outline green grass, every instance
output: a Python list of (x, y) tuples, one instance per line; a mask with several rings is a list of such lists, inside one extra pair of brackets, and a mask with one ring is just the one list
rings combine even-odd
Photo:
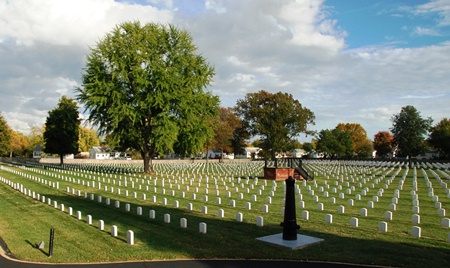
[[(0, 176), (17, 183), (58, 203), (58, 209), (22, 194), (0, 182), (0, 236), (4, 239), (12, 253), (19, 259), (53, 263), (76, 262), (103, 262), (108, 261), (221, 258), (254, 259), (280, 259), (341, 262), (411, 267), (421, 267), (428, 266), (445, 267), (450, 265), (450, 244), (447, 240), (449, 229), (440, 226), (441, 221), (428, 190), (424, 176), (418, 167), (416, 176), (420, 207), (422, 238), (415, 238), (410, 235), (412, 211), (413, 170), (397, 167), (363, 166), (332, 163), (328, 165), (313, 163), (305, 164), (306, 169), (316, 172), (316, 180), (306, 184), (298, 183), (306, 208), (297, 208), (297, 222), (302, 228), (299, 233), (325, 239), (325, 242), (299, 250), (292, 250), (258, 241), (255, 238), (282, 232), (280, 224), (282, 220), (283, 182), (278, 182), (267, 214), (260, 211), (272, 189), (272, 181), (268, 181), (263, 191), (264, 180), (255, 181), (254, 176), (260, 176), (260, 167), (255, 164), (241, 165), (209, 165), (213, 173), (205, 174), (202, 164), (184, 165), (173, 165), (167, 164), (158, 166), (160, 175), (150, 178), (141, 174), (131, 175), (129, 170), (120, 174), (95, 174), (91, 170), (68, 171), (52, 169), (28, 169), (9, 166), (5, 168), (54, 182), (59, 182), (59, 190), (7, 170), (0, 170)], [(396, 211), (393, 211), (393, 221), (388, 221), (388, 233), (378, 232), (378, 222), (385, 221), (384, 216), (403, 176), (405, 177)], [(450, 203), (446, 191), (433, 176), (430, 169), (424, 169), (443, 208), (449, 209)], [(359, 213), (382, 187), (383, 192), (373, 209), (368, 208), (368, 217), (361, 217)], [(50, 228), (55, 228), (55, 247), (51, 258), (47, 257), (49, 232)], [(127, 245), (125, 231), (134, 230), (136, 245)], [(324, 211), (318, 211), (314, 196), (309, 194), (308, 186), (324, 205)], [(83, 216), (81, 221), (67, 214), (68, 207), (72, 207), (74, 212), (81, 211)], [(136, 188), (124, 187), (124, 177), (133, 178)], [(112, 225), (118, 226), (120, 236), (113, 238), (109, 232)], [(264, 216), (264, 227), (257, 227), (254, 222), (257, 216)], [(200, 234), (198, 228), (200, 222), (207, 223), (207, 234)], [(84, 181), (85, 185), (79, 184), (57, 177), (58, 175)], [(326, 214), (333, 214), (333, 224), (325, 224), (324, 219)], [(311, 218), (307, 221), (301, 219), (303, 209), (309, 211)], [(244, 222), (235, 222), (236, 212), (244, 213)], [(351, 217), (359, 218), (359, 227), (350, 227)], [(91, 187), (94, 177), (102, 183), (101, 189)], [(179, 228), (180, 218), (187, 218), (188, 228)], [(355, 198), (366, 186), (369, 192), (359, 200)], [(99, 220), (105, 221), (105, 231), (98, 230), (97, 226)], [(47, 245), (43, 251), (34, 246), (43, 240)], [(338, 205), (345, 205), (345, 214), (337, 214)], [(148, 219), (149, 210), (156, 210), (156, 219)], [(167, 213), (171, 215), (171, 223), (164, 223), (163, 216)], [(93, 215), (93, 225), (86, 224), (86, 215)], [(225, 218), (219, 218), (217, 214), (218, 209), (225, 209)], [(161, 180), (164, 176), (166, 194), (162, 194)], [(143, 216), (136, 215), (137, 206), (143, 207)], [(214, 177), (218, 183), (219, 196), (215, 194)], [(114, 200), (120, 200), (122, 206), (118, 209), (114, 207)], [(202, 201), (208, 184), (208, 202)], [(125, 212), (125, 203), (131, 204), (131, 212)], [(202, 206), (208, 206), (208, 214), (202, 214)], [(196, 200), (191, 199), (196, 187), (198, 188)], [(245, 196), (239, 199), (235, 186)], [(348, 198), (354, 199), (354, 207), (348, 205)], [(246, 202), (251, 202), (252, 210), (245, 209)], [(190, 202), (194, 206), (192, 212), (186, 209)], [(65, 204), (65, 212), (60, 211), (59, 204)], [(97, 195), (103, 196), (102, 204), (97, 201)], [(105, 204), (106, 198), (111, 198), (111, 206)], [(221, 197), (221, 205), (215, 203), (217, 197)], [(330, 203), (331, 196), (337, 199), (335, 204)], [(236, 207), (229, 206), (231, 200), (235, 200)], [(227, 198), (226, 185), (232, 196)], [(339, 199), (339, 193), (345, 193), (344, 199)], [(95, 200), (90, 200), (90, 193), (95, 194)], [(147, 194), (147, 200), (142, 200), (142, 193)], [(252, 195), (257, 195), (257, 202), (252, 201)], [(125, 189), (129, 190), (129, 197), (124, 196)], [(179, 201), (179, 208), (174, 207), (175, 200)], [(321, 188), (330, 195), (325, 198)], [(163, 197), (167, 199), (167, 205), (162, 204)], [(351, 194), (345, 192), (355, 186)], [(121, 188), (121, 195), (117, 195), (117, 188)], [(137, 192), (137, 199), (133, 198), (133, 192)], [(88, 192), (88, 198), (84, 198), (84, 192)], [(156, 187), (153, 180), (158, 177)], [(388, 179), (393, 181), (386, 187)], [(194, 177), (191, 186), (188, 181)], [(83, 196), (77, 196), (78, 189)], [(151, 202), (154, 195), (157, 202)], [(121, 179), (122, 187), (117, 185)], [(114, 193), (109, 190), (113, 185)], [(75, 196), (70, 192), (75, 189)], [(185, 198), (180, 197), (185, 191)], [(209, 181), (206, 185), (206, 175)]]

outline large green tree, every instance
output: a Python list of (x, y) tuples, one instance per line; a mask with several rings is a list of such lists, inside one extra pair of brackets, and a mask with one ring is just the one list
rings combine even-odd
[(430, 144), (431, 145), (439, 151), (441, 157), (448, 158), (446, 159), (450, 158), (450, 119), (446, 118), (444, 118), (437, 124), (431, 129), (431, 132), (428, 140)]
[(45, 130), (43, 134), (44, 142), (45, 143), (44, 150), (45, 153), (58, 154), (60, 158), (60, 164), (63, 164), (64, 155), (69, 154), (74, 154), (78, 153), (78, 148), (79, 130), (80, 122), (77, 103), (73, 99), (62, 96), (56, 108), (50, 111), (45, 124)]
[(121, 147), (134, 148), (140, 152), (144, 163), (144, 172), (153, 172), (151, 158), (154, 154), (173, 150), (175, 143), (178, 153), (188, 154), (200, 151), (204, 144), (213, 134), (210, 123), (212, 117), (216, 116), (219, 105), (219, 98), (204, 89), (210, 84), (215, 69), (207, 63), (204, 57), (196, 53), (197, 49), (188, 31), (178, 29), (172, 25), (163, 25), (151, 23), (142, 25), (138, 22), (125, 22), (117, 26), (92, 48), (82, 76), (82, 87), (77, 89), (77, 98), (90, 113), (89, 120), (98, 127), (100, 135), (111, 134)]
[(11, 134), (11, 130), (6, 121), (1, 113), (0, 114), (0, 156), (5, 155), (9, 152), (10, 148)]
[(236, 109), (237, 113), (241, 118), (247, 130), (251, 135), (260, 136), (261, 142), (261, 147), (270, 157), (275, 158), (276, 152), (286, 151), (292, 143), (295, 138), (302, 133), (310, 133), (307, 128), (307, 124), (314, 124), (315, 115), (310, 110), (302, 106), (301, 103), (290, 94), (280, 92), (273, 94), (263, 90), (255, 93), (248, 93), (245, 98), (237, 101)]
[(409, 106), (402, 107), (400, 113), (394, 115), (391, 119), (393, 125), (391, 129), (390, 129), (393, 134), (394, 142), (398, 147), (399, 151), (399, 155), (407, 156), (409, 160), (409, 164), (411, 167), (411, 158), (425, 152), (426, 149), (425, 136), (431, 128), (432, 120), (431, 118), (423, 119), (420, 114), (414, 106), (409, 105)]
[(376, 150), (377, 157), (381, 157), (383, 158), (387, 156), (392, 150), (393, 139), (393, 135), (388, 131), (379, 131), (378, 133), (374, 135), (374, 141), (373, 145), (375, 150)]
[(334, 128), (336, 129), (330, 130), (326, 129), (322, 130), (318, 133), (316, 148), (317, 151), (323, 153), (327, 157), (333, 158), (344, 157), (352, 157), (353, 153), (352, 140), (349, 132), (343, 130), (338, 128)]

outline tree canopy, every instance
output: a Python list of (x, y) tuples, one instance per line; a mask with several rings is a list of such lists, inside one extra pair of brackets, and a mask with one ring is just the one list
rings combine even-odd
[(93, 129), (85, 128), (80, 125), (79, 128), (79, 139), (78, 144), (80, 153), (81, 152), (89, 152), (94, 146), (98, 146), (100, 145), (100, 141), (96, 131)]
[(340, 123), (335, 127), (342, 130), (348, 132), (351, 138), (352, 142), (352, 148), (354, 152), (355, 155), (359, 157), (366, 157), (370, 156), (372, 152), (371, 141), (368, 139), (366, 130), (359, 124), (355, 123)]
[(6, 121), (1, 113), (0, 114), (0, 156), (2, 155), (6, 155), (9, 151), (10, 150), (11, 134), (11, 130)]
[(89, 113), (89, 120), (98, 127), (100, 134), (111, 134), (119, 143), (121, 147), (133, 148), (139, 151), (144, 161), (144, 172), (153, 172), (151, 158), (154, 154), (173, 150), (175, 143), (178, 153), (195, 153), (201, 150), (204, 143), (213, 136), (211, 118), (216, 117), (219, 104), (219, 98), (204, 89), (210, 84), (215, 69), (207, 63), (205, 58), (195, 53), (197, 49), (188, 31), (178, 29), (172, 25), (164, 25), (149, 23), (142, 26), (139, 22), (125, 22), (117, 26), (100, 41), (87, 58), (87, 63), (82, 76), (82, 87), (77, 89), (77, 97)]
[(314, 124), (315, 115), (308, 109), (303, 107), (299, 101), (294, 99), (291, 94), (279, 92), (274, 94), (262, 90), (255, 93), (248, 93), (245, 98), (237, 101), (236, 109), (237, 113), (241, 118), (246, 129), (251, 135), (260, 136), (261, 140), (261, 147), (270, 157), (274, 158), (277, 152), (285, 151), (292, 143), (295, 138), (302, 133), (312, 134), (307, 128), (307, 124)]
[(330, 130), (326, 129), (319, 132), (316, 147), (316, 151), (323, 153), (327, 157), (333, 158), (342, 157), (353, 157), (353, 152), (352, 141), (349, 132), (343, 130), (338, 128), (334, 128), (336, 129)]
[(29, 145), (27, 137), (22, 133), (17, 131), (12, 130), (11, 133), (10, 158), (11, 157), (15, 156), (26, 157), (27, 149)]
[(390, 129), (393, 134), (394, 142), (398, 147), (400, 155), (407, 156), (409, 159), (411, 165), (411, 158), (425, 152), (426, 146), (424, 135), (425, 136), (431, 128), (432, 118), (423, 119), (420, 114), (414, 106), (406, 106), (401, 109), (400, 113), (394, 115), (391, 119), (393, 125), (391, 129)]
[(73, 99), (62, 96), (56, 108), (50, 111), (45, 124), (45, 130), (43, 136), (45, 145), (44, 149), (44, 153), (59, 154), (61, 166), (63, 163), (63, 156), (67, 154), (74, 154), (78, 153), (78, 148), (79, 130), (80, 122), (77, 103)]
[(378, 133), (374, 135), (374, 148), (376, 151), (377, 157), (386, 157), (392, 150), (393, 139), (393, 135), (388, 131), (379, 131)]
[(214, 130), (214, 136), (211, 145), (217, 148), (220, 148), (223, 152), (228, 153), (234, 152), (233, 143), (233, 139), (237, 130), (242, 127), (242, 122), (240, 118), (236, 114), (234, 109), (230, 107), (225, 108), (221, 107), (219, 111), (219, 115), (216, 119), (214, 125), (215, 125)]
[(446, 159), (450, 158), (450, 119), (446, 118), (444, 118), (437, 124), (433, 127), (432, 126), (431, 132), (429, 137), (429, 141), (430, 145), (431, 145), (439, 151), (441, 157), (448, 158)]

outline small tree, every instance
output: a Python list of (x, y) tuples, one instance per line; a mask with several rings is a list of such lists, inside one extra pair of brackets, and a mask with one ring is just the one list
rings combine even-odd
[(424, 135), (425, 136), (431, 128), (432, 118), (423, 119), (415, 107), (411, 106), (406, 106), (401, 109), (400, 114), (395, 114), (391, 119), (393, 124), (391, 131), (394, 137), (394, 144), (398, 145), (400, 155), (407, 156), (409, 160), (409, 166), (412, 166), (411, 158), (425, 152), (426, 146)]
[(374, 135), (374, 142), (373, 144), (376, 151), (377, 157), (386, 157), (388, 153), (392, 152), (393, 136), (389, 131), (379, 131), (378, 133)]
[(314, 114), (308, 109), (303, 107), (299, 101), (294, 99), (292, 95), (280, 92), (273, 94), (262, 90), (256, 93), (248, 93), (244, 99), (238, 100), (236, 108), (237, 113), (241, 118), (247, 131), (252, 135), (256, 135), (261, 137), (261, 147), (265, 153), (269, 154), (274, 159), (276, 152), (286, 151), (293, 140), (302, 133), (312, 133), (306, 129), (308, 124), (314, 124)]
[(89, 152), (94, 146), (98, 146), (100, 145), (100, 141), (96, 131), (93, 129), (85, 128), (80, 125), (79, 128), (79, 139), (78, 143), (80, 152)]
[(352, 142), (352, 147), (355, 155), (359, 157), (363, 157), (364, 158), (370, 156), (372, 150), (370, 147), (371, 142), (368, 140), (366, 131), (360, 124), (354, 123), (340, 123), (335, 127), (342, 130), (348, 132), (351, 138)]
[(428, 140), (430, 144), (431, 145), (439, 151), (441, 157), (448, 158), (446, 159), (450, 158), (450, 119), (444, 118), (436, 125), (431, 129), (429, 140)]
[(317, 151), (321, 152), (328, 157), (334, 158), (339, 157), (352, 157), (353, 155), (352, 142), (350, 134), (347, 132), (337, 128), (331, 130), (324, 130), (320, 131), (318, 135), (318, 139), (316, 147)]
[(67, 154), (74, 154), (78, 153), (78, 145), (80, 121), (79, 117), (77, 103), (63, 95), (58, 105), (54, 110), (50, 111), (46, 120), (45, 129), (43, 136), (45, 144), (44, 151), (45, 153), (58, 154), (60, 158), (60, 164), (63, 165), (63, 157)]
[(0, 114), (0, 156), (5, 155), (9, 152), (10, 148), (11, 136), (11, 130), (6, 121), (1, 113)]
[(12, 130), (14, 131), (11, 131), (11, 140), (10, 153), (10, 157), (14, 157), (12, 156), (14, 155), (22, 157), (25, 157), (27, 146), (28, 148), (28, 140), (26, 136), (20, 132), (16, 131)]
[(31, 128), (30, 133), (26, 136), (28, 145), (24, 153), (26, 157), (33, 157), (33, 152), (34, 148), (38, 145), (42, 145), (44, 144), (43, 135), (45, 127), (45, 124), (43, 127), (33, 126)]

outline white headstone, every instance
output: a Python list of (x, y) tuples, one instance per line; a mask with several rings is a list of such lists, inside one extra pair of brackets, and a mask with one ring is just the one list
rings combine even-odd
[(118, 235), (118, 229), (116, 225), (112, 225), (111, 228), (111, 234), (114, 238), (115, 237)]
[(333, 215), (331, 214), (326, 214), (325, 217), (325, 223), (330, 223), (331, 224), (333, 220)]
[(379, 222), (378, 227), (378, 231), (383, 232), (387, 232), (388, 230), (388, 226), (387, 222)]
[(413, 226), (411, 229), (411, 236), (419, 238), (421, 237), (421, 228), (417, 226)]
[(180, 221), (180, 227), (183, 228), (187, 228), (187, 219), (185, 218), (181, 218)]
[(256, 219), (256, 226), (261, 227), (264, 225), (264, 221), (262, 216), (257, 216)]
[(350, 220), (350, 225), (353, 227), (358, 227), (358, 218), (352, 217)]
[(242, 222), (243, 220), (243, 213), (239, 212), (237, 212), (236, 215), (236, 221), (238, 222)]
[(132, 230), (128, 230), (126, 234), (127, 238), (127, 244), (132, 245), (134, 245), (134, 232)]
[(360, 211), (360, 216), (367, 217), (368, 213), (367, 208), (361, 208)]
[(218, 212), (218, 216), (219, 218), (223, 218), (224, 216), (224, 210), (223, 209), (219, 209)]
[(149, 218), (151, 219), (155, 219), (156, 214), (155, 216), (155, 210), (150, 210), (149, 213)]
[(387, 220), (391, 221), (393, 218), (393, 213), (390, 211), (386, 211), (384, 214), (384, 218)]
[(166, 223), (170, 223), (170, 214), (164, 214), (164, 222)]
[(302, 210), (302, 219), (307, 220), (309, 220), (309, 211), (304, 210), (303, 212)]
[(207, 224), (203, 222), (202, 222), (200, 223), (199, 224), (199, 232), (205, 234), (207, 233)]
[(323, 211), (324, 209), (324, 204), (323, 203), (319, 203), (317, 207), (317, 208), (319, 211)]

